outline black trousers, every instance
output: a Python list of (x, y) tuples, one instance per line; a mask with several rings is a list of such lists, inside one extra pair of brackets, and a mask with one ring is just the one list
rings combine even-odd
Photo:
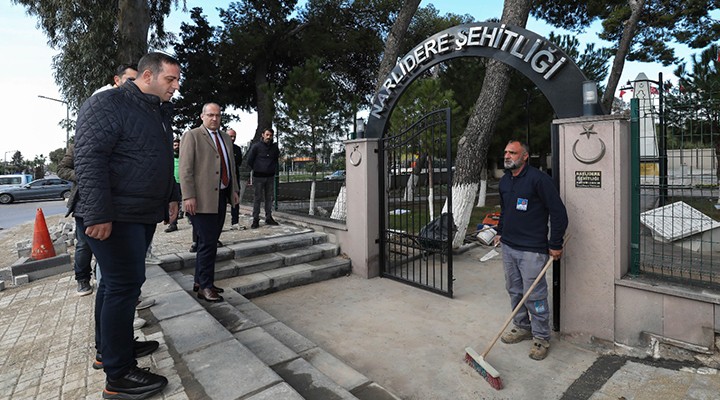
[(214, 284), (215, 261), (217, 253), (217, 242), (220, 236), (225, 220), (226, 210), (230, 189), (224, 189), (220, 191), (218, 205), (218, 213), (196, 214), (190, 217), (193, 225), (193, 229), (197, 236), (197, 246), (195, 276), (195, 283), (199, 284), (201, 289), (207, 288), (211, 288)]

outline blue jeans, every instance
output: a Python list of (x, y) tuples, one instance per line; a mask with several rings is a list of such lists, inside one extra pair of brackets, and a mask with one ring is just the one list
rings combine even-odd
[(76, 281), (85, 280), (90, 281), (92, 273), (91, 268), (91, 261), (93, 254), (91, 249), (87, 241), (87, 237), (84, 232), (84, 229), (80, 229), (76, 222), (75, 234), (76, 232), (76, 240), (74, 260), (74, 272)]
[[(156, 224), (113, 222), (111, 235), (107, 239), (102, 241), (88, 237), (88, 242), (98, 261), (102, 276), (97, 289), (95, 309), (96, 339), (96, 347), (102, 354), (105, 373), (110, 379), (116, 379), (122, 376), (128, 369), (137, 365), (133, 352), (133, 323), (135, 308), (145, 277), (145, 255), (154, 235)], [(85, 229), (82, 218), (76, 218), (78, 229)]]
[(272, 218), (272, 207), (273, 195), (274, 177), (254, 177), (253, 180), (254, 193), (253, 212), (253, 220), (259, 220), (260, 210), (261, 205), (264, 203), (265, 215), (266, 220)]
[[(543, 268), (550, 255), (517, 250), (503, 243), (502, 248), (503, 263), (506, 282), (506, 289), (510, 297), (512, 310), (516, 307), (527, 290)], [(550, 339), (549, 317), (550, 313), (547, 300), (548, 292), (547, 280), (542, 278), (524, 304), (513, 319), (514, 325), (519, 328), (532, 331), (534, 337), (546, 340)]]

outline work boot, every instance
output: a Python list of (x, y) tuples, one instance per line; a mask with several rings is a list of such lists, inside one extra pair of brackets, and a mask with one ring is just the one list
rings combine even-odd
[(164, 387), (168, 384), (168, 380), (164, 377), (150, 372), (146, 369), (142, 369), (135, 366), (130, 368), (123, 376), (115, 379), (108, 378), (106, 382), (106, 386), (103, 392), (103, 399), (146, 399), (162, 391)]
[(514, 327), (509, 331), (505, 332), (501, 337), (501, 342), (508, 344), (513, 344), (521, 342), (525, 340), (528, 340), (533, 338), (531, 331), (516, 327)]
[(89, 280), (78, 280), (77, 283), (78, 283), (77, 292), (77, 296), (84, 296), (89, 295), (93, 293), (93, 289), (91, 285), (90, 284)]
[(254, 219), (251, 226), (251, 229), (255, 229), (259, 228), (259, 220), (255, 219)]
[(271, 217), (270, 217), (266, 219), (265, 224), (267, 225), (276, 226), (280, 225)]
[(550, 344), (548, 340), (537, 338), (533, 338), (533, 345), (529, 354), (529, 357), (535, 360), (541, 360), (545, 359), (549, 350)]

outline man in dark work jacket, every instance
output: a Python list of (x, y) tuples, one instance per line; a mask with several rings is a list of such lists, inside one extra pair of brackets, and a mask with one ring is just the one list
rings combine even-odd
[[(495, 238), (495, 243), (501, 242), (503, 246), (503, 264), (506, 281), (506, 286), (511, 302), (511, 310), (516, 307), (532, 283), (539, 275), (549, 257), (558, 260), (563, 255), (563, 237), (568, 225), (568, 219), (566, 209), (550, 176), (529, 165), (528, 161), (530, 153), (528, 145), (512, 139), (505, 147), (504, 156), (504, 165), (506, 172), (499, 184), (501, 203), (501, 214), (497, 229), (498, 234)], [(531, 359), (542, 360), (547, 356), (550, 347), (549, 306), (547, 300), (548, 293), (547, 280), (543, 277), (513, 319), (514, 327), (501, 336), (501, 341), (507, 344), (513, 344), (532, 339), (533, 343), (529, 355)]]
[(264, 201), (265, 215), (265, 223), (268, 225), (279, 225), (272, 217), (272, 208), (274, 177), (278, 169), (279, 150), (277, 144), (273, 142), (274, 131), (268, 127), (263, 133), (260, 141), (253, 144), (248, 153), (248, 165), (252, 170), (254, 192), (253, 215), (253, 222), (250, 228), (255, 229), (259, 227), (260, 204)]

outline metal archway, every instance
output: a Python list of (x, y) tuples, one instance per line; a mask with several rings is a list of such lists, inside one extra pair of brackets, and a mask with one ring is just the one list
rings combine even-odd
[(495, 59), (512, 67), (530, 79), (544, 93), (558, 118), (569, 118), (583, 115), (582, 85), (587, 79), (574, 61), (561, 50), (541, 36), (520, 27), (492, 22), (482, 22), (459, 25), (442, 31), (430, 37), (416, 46), (408, 53), (399, 59), (396, 65), (373, 98), (365, 133), (366, 138), (379, 138), (384, 136), (387, 126), (388, 119), (400, 96), (413, 81), (433, 66), (444, 61), (461, 57), (482, 57)]

